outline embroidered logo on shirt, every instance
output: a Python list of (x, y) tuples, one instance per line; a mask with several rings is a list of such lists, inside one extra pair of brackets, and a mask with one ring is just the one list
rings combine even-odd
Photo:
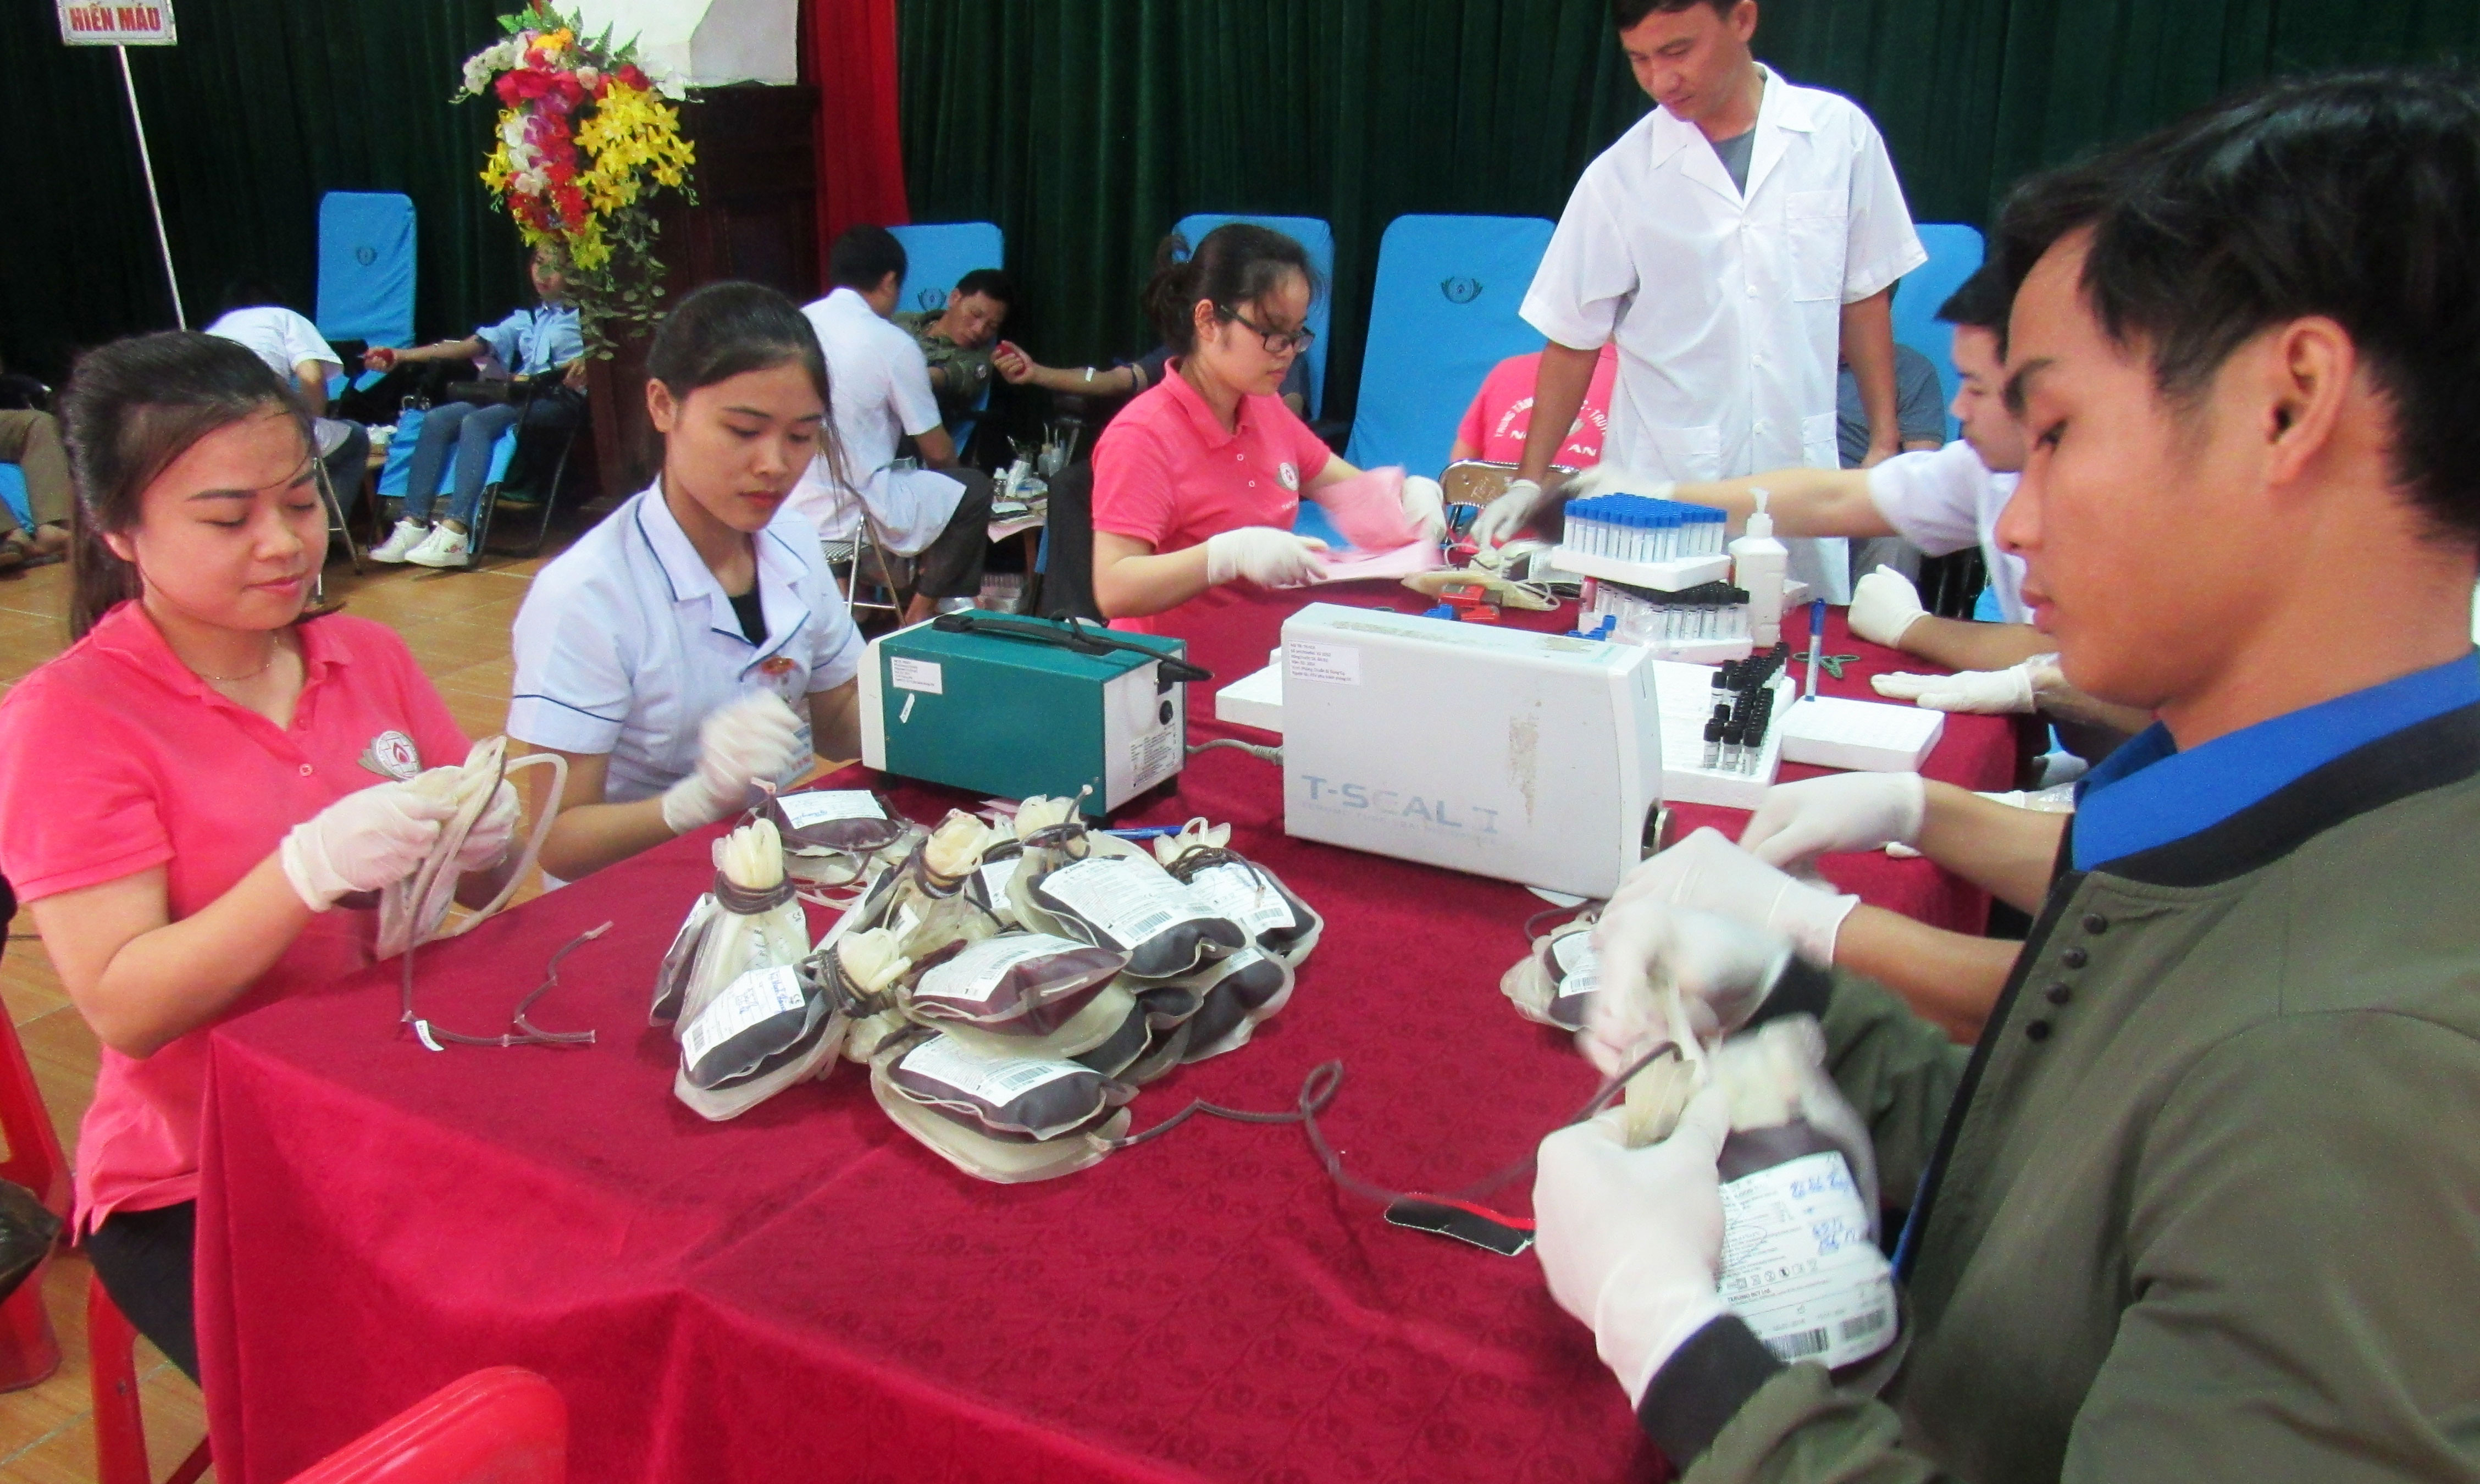
[(760, 673), (772, 677), (776, 677), (788, 674), (798, 668), (797, 662), (787, 656), (779, 654), (761, 663), (758, 667)]
[(1284, 461), (1278, 467), (1278, 481), (1286, 491), (1295, 491), (1299, 490), (1299, 477), (1296, 465), (1289, 461)]
[(418, 747), (408, 734), (392, 728), (375, 737), (359, 761), (360, 766), (381, 776), (408, 782), (422, 771)]

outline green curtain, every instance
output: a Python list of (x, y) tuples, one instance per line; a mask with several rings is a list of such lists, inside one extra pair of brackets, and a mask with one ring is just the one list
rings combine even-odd
[[(1158, 235), (1194, 210), (1322, 216), (1335, 228), (1337, 264), (1328, 414), (1350, 414), (1380, 234), (1408, 212), (1557, 216), (1578, 172), (1646, 108), (1609, 29), (1606, 0), (899, 0), (902, 134), (915, 220), (997, 221), (1029, 301), (1008, 332), (1046, 363), (1072, 364), (1138, 354), (1153, 343), (1134, 301)], [(1979, 222), (2022, 173), (2164, 121), (2266, 75), (2345, 65), (2453, 58), (2480, 52), (2480, 3), (2450, 0), (1764, 0), (1757, 51), (1790, 79), (1845, 92), (1869, 108), (1887, 137), (1917, 220)]]
[[(463, 59), (497, 37), (501, 0), (190, 0), (178, 7), (180, 45), (129, 53), (183, 293), (194, 327), (212, 318), (225, 283), (254, 277), (305, 314), (314, 308), (317, 201), (328, 190), (401, 191), (415, 200), (418, 224), (417, 331), (426, 339), (502, 316), (527, 293), (520, 243), (478, 180), (497, 109), (481, 99), (451, 104)], [(0, 357), (57, 382), (77, 348), (173, 324), (117, 63), (111, 49), (62, 46), (51, 6), (17, 0), (0, 12)]]

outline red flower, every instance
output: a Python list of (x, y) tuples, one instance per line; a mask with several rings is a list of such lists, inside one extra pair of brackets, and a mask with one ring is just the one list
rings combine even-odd
[(555, 187), (553, 194), (563, 221), (573, 226), (583, 222), (589, 214), (587, 204), (581, 189), (572, 184), (563, 184)]
[(635, 64), (624, 64), (619, 70), (619, 77), (622, 83), (633, 89), (643, 91), (650, 87), (650, 82), (646, 74)]
[(506, 72), (498, 77), (494, 85), (494, 90), (504, 106), (514, 108), (520, 101), (515, 72)]

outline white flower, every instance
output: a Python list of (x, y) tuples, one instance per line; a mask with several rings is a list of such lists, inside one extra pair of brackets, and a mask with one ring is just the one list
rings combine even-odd
[(590, 94), (602, 77), (599, 70), (590, 66), (579, 66), (575, 72), (576, 79)]
[(689, 84), (686, 74), (676, 68), (668, 69), (659, 78), (655, 79), (656, 91), (668, 99), (679, 101), (685, 98)]
[(500, 138), (511, 150), (512, 158), (525, 148), (525, 121), (522, 116), (511, 114), (503, 123), (500, 130)]

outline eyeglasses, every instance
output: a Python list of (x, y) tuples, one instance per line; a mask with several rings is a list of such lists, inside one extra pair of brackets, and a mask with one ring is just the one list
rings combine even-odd
[(1288, 332), (1267, 328), (1252, 322), (1236, 309), (1227, 306), (1217, 306), (1223, 317), (1258, 335), (1265, 350), (1270, 355), (1279, 355), (1296, 351), (1305, 351), (1315, 338), (1315, 331), (1306, 327)]

